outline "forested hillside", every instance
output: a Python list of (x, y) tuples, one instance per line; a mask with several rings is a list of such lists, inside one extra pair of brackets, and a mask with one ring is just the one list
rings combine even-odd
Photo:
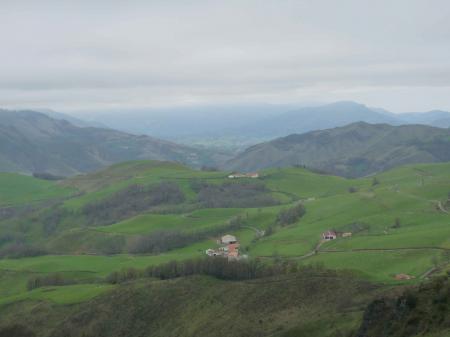
[(386, 124), (370, 124), (359, 122), (342, 127), (300, 134), (295, 134), (253, 146), (226, 163), (227, 169), (251, 171), (260, 169), (293, 166), (304, 166), (325, 172), (350, 177), (359, 177), (379, 172), (401, 165), (416, 163), (435, 162), (444, 162), (450, 160), (450, 129), (444, 129), (420, 125), (391, 126)]

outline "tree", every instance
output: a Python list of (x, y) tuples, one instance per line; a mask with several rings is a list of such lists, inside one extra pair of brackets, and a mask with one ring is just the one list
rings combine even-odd
[(398, 218), (395, 218), (394, 225), (391, 227), (395, 228), (399, 228), (401, 227), (401, 223), (400, 218), (396, 217)]
[(375, 186), (380, 184), (380, 183), (377, 177), (374, 177), (372, 181), (372, 186)]
[(298, 204), (292, 207), (287, 209), (281, 210), (277, 216), (277, 224), (284, 226), (297, 222), (306, 212), (304, 205), (300, 203), (298, 203)]
[(348, 190), (349, 192), (350, 193), (356, 193), (358, 190), (356, 187), (352, 186), (351, 187), (350, 186)]

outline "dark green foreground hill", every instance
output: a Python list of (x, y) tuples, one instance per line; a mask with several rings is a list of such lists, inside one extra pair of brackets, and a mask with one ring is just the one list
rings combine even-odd
[(268, 168), (284, 167), (296, 165), (304, 166), (347, 177), (359, 177), (382, 171), (405, 164), (444, 162), (450, 160), (450, 129), (444, 129), (421, 125), (413, 125), (393, 126), (386, 124), (370, 124), (363, 122), (359, 122), (342, 127), (292, 135), (256, 145), (248, 149), (224, 165), (229, 169), (248, 171), (253, 171)]

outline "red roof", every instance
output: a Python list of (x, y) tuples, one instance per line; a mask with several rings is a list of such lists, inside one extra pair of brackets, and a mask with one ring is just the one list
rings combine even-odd
[(237, 243), (232, 243), (234, 244), (229, 244), (228, 247), (228, 252), (232, 252), (237, 250), (239, 246), (239, 244)]

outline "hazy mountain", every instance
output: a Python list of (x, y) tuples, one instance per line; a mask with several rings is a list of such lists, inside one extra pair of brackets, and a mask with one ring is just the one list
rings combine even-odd
[(369, 123), (384, 123), (392, 125), (411, 124), (421, 124), (444, 127), (450, 126), (450, 113), (441, 111), (434, 111), (423, 113), (412, 113), (396, 114), (380, 108), (373, 108), (357, 103), (349, 101), (345, 101), (324, 105), (308, 105), (310, 106), (257, 104), (249, 105), (227, 105), (150, 109), (130, 109), (108, 110), (78, 113), (84, 120), (88, 116), (96, 122), (102, 123), (111, 128), (133, 133), (146, 134), (184, 144), (235, 150), (242, 150), (249, 146), (278, 137), (286, 136), (293, 133), (300, 133), (342, 126), (361, 121)]
[[(152, 108), (109, 110), (104, 110), (89, 112), (89, 117), (110, 127), (115, 129), (133, 133), (146, 134), (187, 144), (223, 144), (229, 142), (234, 143), (245, 144), (249, 142), (253, 144), (262, 140), (249, 134), (242, 134), (241, 129), (245, 129), (256, 121), (262, 120), (279, 115), (284, 112), (294, 107), (290, 105), (278, 105), (260, 104), (258, 105), (224, 105), (169, 108)], [(76, 115), (83, 117), (86, 112)]]
[[(160, 109), (140, 109), (115, 111), (113, 114), (107, 112), (108, 120), (106, 123), (116, 129), (126, 127), (130, 132), (137, 133), (142, 133), (149, 132), (153, 135), (160, 137), (177, 138), (195, 136), (201, 134), (209, 136), (220, 136), (230, 134), (234, 134), (238, 128), (251, 124), (256, 119), (263, 119), (277, 115), (293, 107), (288, 105), (278, 105), (260, 104), (258, 105), (224, 105), (187, 107)], [(102, 120), (101, 111), (96, 120)]]
[(280, 167), (296, 165), (303, 165), (343, 176), (362, 176), (391, 168), (395, 166), (412, 163), (441, 162), (450, 160), (450, 130), (420, 125), (413, 125), (393, 126), (385, 124), (371, 124), (359, 122), (347, 126), (301, 134), (295, 134), (257, 145), (251, 147), (227, 163), (226, 168), (237, 170), (249, 171), (273, 167)]
[(405, 123), (422, 124), (434, 126), (439, 127), (450, 127), (450, 112), (438, 110), (433, 110), (428, 112), (410, 113), (406, 113), (398, 114), (398, 118)]
[(69, 122), (75, 126), (82, 127), (94, 127), (107, 128), (107, 126), (103, 123), (95, 121), (88, 121), (83, 119), (77, 118), (68, 114), (63, 113), (59, 112), (49, 109), (38, 109), (40, 110), (35, 110), (36, 112), (40, 112), (46, 115), (51, 118), (58, 120), (65, 120)]
[(377, 112), (361, 104), (353, 102), (337, 102), (331, 104), (313, 107), (307, 107), (287, 112), (278, 116), (262, 120), (247, 126), (242, 131), (268, 138), (279, 136), (283, 136), (294, 133), (302, 133), (315, 130), (326, 129), (339, 126), (343, 126), (352, 123), (361, 121), (369, 123), (386, 123), (394, 125), (401, 124), (401, 122), (393, 116)]
[(207, 156), (195, 149), (179, 145), (147, 136), (137, 136), (114, 130), (89, 127), (78, 127), (64, 120), (56, 120), (36, 111), (14, 111), (0, 110), (0, 171), (10, 171), (27, 173), (36, 172), (47, 172), (59, 175), (70, 175), (90, 171), (118, 162), (139, 159), (152, 159), (178, 161), (196, 166), (208, 162)]

